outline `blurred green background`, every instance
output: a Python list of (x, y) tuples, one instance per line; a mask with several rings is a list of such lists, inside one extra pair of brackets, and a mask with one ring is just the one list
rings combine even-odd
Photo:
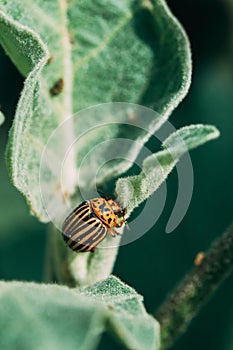
[[(232, 44), (233, 22), (233, 4), (231, 0), (204, 0), (171, 0), (167, 1), (173, 12), (184, 26), (190, 39), (193, 55), (193, 81), (188, 95), (169, 119), (176, 128), (193, 123), (215, 124), (221, 132), (221, 138), (195, 150), (191, 154), (194, 171), (194, 190), (192, 200), (186, 216), (173, 233), (165, 234), (165, 228), (176, 198), (177, 190), (177, 176), (175, 170), (169, 177), (167, 183), (168, 194), (165, 208), (160, 218), (151, 231), (138, 240), (126, 246), (121, 247), (114, 273), (144, 296), (147, 310), (152, 314), (168, 293), (192, 266), (196, 254), (208, 248), (209, 244), (226, 229), (232, 220), (233, 166), (232, 160), (233, 140), (233, 48)], [(0, 129), (0, 250), (0, 278), (7, 280), (15, 280), (42, 281), (45, 244), (46, 227), (30, 215), (24, 199), (10, 183), (5, 166), (4, 155), (8, 132), (23, 83), (23, 79), (1, 49), (0, 52), (0, 106), (7, 119)], [(191, 325), (188, 331), (174, 346), (175, 350), (200, 349), (233, 350), (233, 276), (230, 276), (225, 282)], [(122, 349), (106, 334), (99, 345), (99, 349)]]

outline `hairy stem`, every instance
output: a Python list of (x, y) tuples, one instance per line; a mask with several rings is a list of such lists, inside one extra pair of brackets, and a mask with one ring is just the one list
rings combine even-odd
[(233, 224), (222, 236), (213, 243), (209, 250), (204, 256), (202, 261), (196, 263), (198, 264), (184, 279), (175, 289), (159, 308), (156, 314), (156, 319), (161, 323), (161, 349), (167, 349), (171, 347), (177, 339), (186, 329), (191, 321), (198, 313), (201, 308), (212, 295), (214, 291), (218, 288), (220, 284), (233, 269)]
[(50, 283), (53, 279), (53, 265), (51, 252), (52, 242), (52, 235), (50, 231), (47, 231), (46, 236), (45, 251), (44, 262), (43, 277), (43, 281), (46, 283)]
[(61, 236), (60, 232), (51, 224), (48, 225), (46, 244), (44, 264), (44, 268), (43, 279), (45, 283), (49, 283), (54, 282), (67, 285), (71, 287), (75, 287), (74, 281), (69, 271), (67, 257), (67, 250), (65, 245), (60, 236)]

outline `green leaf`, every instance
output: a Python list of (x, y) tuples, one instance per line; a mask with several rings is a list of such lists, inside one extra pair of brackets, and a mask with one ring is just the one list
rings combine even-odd
[(146, 349), (156, 350), (159, 346), (159, 327), (157, 321), (146, 313), (142, 303), (142, 298), (131, 288), (124, 284), (115, 277), (111, 276), (107, 280), (86, 289), (79, 290), (55, 285), (41, 285), (33, 283), (13, 282), (0, 282), (0, 344), (2, 349), (11, 350), (19, 347), (25, 350), (54, 349), (58, 350), (69, 349), (80, 349), (84, 350), (96, 348), (102, 333), (107, 329), (113, 333), (128, 349)]
[[(49, 203), (54, 203), (64, 211), (64, 193), (71, 195), (77, 186), (84, 188), (94, 186), (90, 181), (90, 173), (95, 175), (103, 155), (107, 153), (105, 148), (95, 154), (95, 161), (88, 165), (79, 183), (77, 184), (77, 172), (83, 157), (106, 137), (123, 137), (141, 141), (137, 143), (132, 142), (125, 155), (125, 160), (116, 162), (110, 167), (105, 167), (98, 180), (99, 185), (114, 174), (116, 176), (129, 168), (137, 155), (143, 143), (147, 141), (151, 132), (157, 130), (185, 95), (190, 84), (191, 66), (189, 43), (183, 29), (167, 8), (165, 1), (161, 0), (154, 2), (149, 0), (139, 1), (135, 4), (134, 0), (107, 1), (101, 0), (94, 2), (84, 1), (80, 2), (61, 0), (47, 2), (40, 0), (25, 4), (16, 0), (8, 2), (4, 1), (0, 3), (0, 41), (5, 50), (20, 71), (27, 77), (18, 105), (8, 147), (8, 162), (14, 184), (26, 197), (34, 214), (45, 222), (49, 220), (41, 201), (39, 177), (40, 161), (43, 150), (52, 132), (72, 115), (83, 108), (96, 104), (114, 101), (122, 101), (138, 103), (155, 108), (160, 115), (154, 120), (146, 122), (141, 115), (141, 120), (147, 132), (140, 130), (136, 132), (112, 124), (85, 136), (71, 156), (64, 170), (63, 192), (58, 175), (65, 154), (70, 144), (92, 126), (114, 122), (128, 122), (128, 116), (120, 117), (107, 113), (100, 115), (97, 124), (95, 115), (88, 118), (79, 118), (69, 124), (49, 150), (54, 161), (50, 162), (50, 168), (45, 170), (41, 177), (42, 185), (46, 187)], [(61, 91), (56, 95), (50, 95), (55, 88), (55, 84), (60, 82)], [(60, 159), (60, 163), (56, 164), (55, 158)]]
[(11, 350), (19, 347), (25, 350), (38, 349), (54, 349), (61, 350), (66, 348), (73, 349), (95, 349), (95, 344), (97, 343), (104, 328), (105, 317), (103, 308), (90, 300), (87, 303), (87, 299), (76, 291), (67, 288), (54, 285), (41, 285), (32, 283), (14, 282), (0, 282), (0, 307), (1, 311), (0, 322), (0, 344), (2, 349)]
[(181, 156), (190, 150), (199, 146), (210, 140), (217, 138), (219, 135), (219, 131), (214, 126), (197, 124), (199, 125), (192, 125), (184, 127), (173, 133), (164, 141), (162, 145), (164, 149), (146, 158), (143, 163), (142, 171), (139, 175), (126, 178), (122, 178), (117, 181), (116, 187), (116, 191), (118, 194), (118, 198), (125, 208), (127, 208), (127, 215), (130, 215), (133, 209), (150, 196), (164, 181), (175, 166)]
[[(199, 124), (184, 127), (170, 135), (163, 143), (163, 150), (148, 157), (144, 161), (140, 175), (121, 178), (117, 181), (115, 190), (119, 201), (123, 207), (127, 209), (127, 217), (129, 217), (132, 211), (142, 202), (152, 195), (165, 180), (175, 166), (182, 155), (192, 149), (219, 136), (219, 131), (213, 126)], [(95, 253), (90, 256), (87, 254), (71, 254), (70, 259), (70, 270), (71, 274), (78, 285), (89, 284), (105, 278), (110, 274), (116, 258), (116, 254), (120, 243), (120, 236), (114, 238), (114, 243), (112, 237), (107, 237), (104, 242), (105, 249), (97, 249)]]
[[(47, 203), (54, 212), (52, 219), (64, 217), (68, 209), (64, 202), (64, 192), (68, 197), (70, 206), (74, 207), (81, 201), (81, 197), (76, 195), (74, 202), (70, 196), (77, 189), (75, 187), (93, 189), (96, 172), (108, 151), (108, 146), (94, 152), (94, 157), (90, 157), (77, 184), (77, 176), (83, 157), (103, 140), (118, 138), (137, 140), (123, 150), (125, 159), (106, 166), (97, 179), (100, 186), (110, 177), (117, 176), (129, 168), (143, 145), (154, 131), (162, 125), (173, 110), (186, 94), (190, 84), (191, 64), (189, 42), (183, 29), (171, 13), (163, 0), (153, 1), (146, 0), (142, 1), (111, 1), (107, 3), (103, 0), (95, 2), (84, 1), (78, 4), (73, 1), (67, 2), (63, 0), (46, 2), (37, 0), (26, 6), (20, 1), (0, 2), (0, 40), (4, 48), (20, 71), (27, 76), (17, 109), (8, 147), (9, 165), (14, 184), (26, 197), (34, 214), (46, 223), (49, 219), (41, 199), (41, 187), (46, 190)], [(120, 113), (110, 105), (97, 117), (93, 109), (88, 110), (89, 117), (83, 112), (71, 121), (65, 129), (59, 132), (56, 141), (46, 147), (49, 153), (47, 168), (43, 168), (39, 178), (42, 153), (51, 133), (73, 113), (94, 104), (118, 100), (140, 103), (154, 108), (159, 114), (154, 118), (147, 118), (142, 114), (138, 114), (138, 125), (144, 128), (136, 131), (122, 124), (129, 122), (129, 115)], [(111, 271), (116, 255), (119, 240), (115, 239), (115, 249), (98, 250), (92, 257), (88, 254), (72, 256), (71, 271), (77, 283), (86, 284), (106, 278)], [(128, 208), (128, 214), (154, 191), (165, 178), (175, 164), (165, 151), (154, 158), (164, 162), (165, 174), (156, 174), (157, 180), (151, 184), (141, 176), (130, 179), (120, 179), (116, 187), (119, 198)], [(59, 176), (66, 152), (73, 140), (78, 138), (87, 132), (73, 152), (64, 170), (63, 190)], [(61, 91), (56, 95), (50, 95), (55, 83), (61, 81)], [(131, 180), (137, 190), (133, 196), (126, 184)], [(144, 164), (153, 165), (153, 155), (150, 163), (148, 159)], [(107, 244), (111, 245), (110, 239), (106, 239)]]
[(81, 289), (81, 293), (88, 295), (98, 303), (104, 303), (110, 311), (108, 323), (108, 327), (116, 336), (124, 344), (130, 349), (158, 349), (160, 344), (159, 331), (159, 325), (153, 317), (147, 314), (142, 302), (143, 300), (142, 296), (138, 295), (133, 289), (122, 282), (114, 276), (111, 276), (102, 282), (97, 283), (91, 286)]

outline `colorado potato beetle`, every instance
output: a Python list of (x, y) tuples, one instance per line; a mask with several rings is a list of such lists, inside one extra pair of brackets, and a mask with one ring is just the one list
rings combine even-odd
[(77, 252), (86, 252), (90, 251), (93, 252), (96, 250), (96, 246), (106, 237), (107, 233), (108, 233), (114, 237), (117, 233), (114, 228), (117, 227), (121, 227), (125, 222), (125, 217), (126, 210), (122, 208), (118, 202), (110, 197), (105, 196), (105, 197), (96, 198), (82, 202), (65, 220), (62, 227), (62, 235), (64, 240), (71, 249)]

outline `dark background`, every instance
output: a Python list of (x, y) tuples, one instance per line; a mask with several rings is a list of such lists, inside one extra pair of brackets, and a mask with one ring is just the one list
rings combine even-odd
[[(144, 296), (147, 310), (152, 314), (168, 293), (192, 266), (196, 254), (200, 251), (206, 250), (211, 242), (225, 230), (232, 220), (233, 165), (232, 160), (233, 140), (232, 136), (233, 126), (233, 72), (232, 68), (233, 50), (232, 43), (233, 15), (233, 6), (230, 1), (170, 0), (169, 4), (174, 13), (183, 25), (190, 39), (193, 55), (193, 74), (192, 85), (188, 95), (169, 119), (176, 128), (193, 123), (215, 124), (221, 132), (221, 138), (191, 152), (191, 156), (194, 170), (194, 192), (188, 212), (180, 225), (172, 234), (165, 234), (165, 227), (175, 201), (177, 192), (177, 179), (175, 170), (170, 176), (167, 182), (168, 194), (165, 208), (159, 220), (151, 231), (138, 240), (129, 245), (121, 247), (114, 273)], [(10, 183), (5, 167), (4, 154), (8, 132), (23, 83), (22, 78), (1, 49), (0, 52), (0, 106), (7, 119), (0, 129), (0, 214), (0, 278), (7, 280), (25, 280), (42, 281), (46, 226), (30, 215), (24, 199)], [(191, 325), (188, 331), (173, 348), (177, 350), (197, 349), (231, 350), (233, 346), (233, 276), (230, 276), (224, 283)], [(106, 334), (100, 344), (99, 349), (122, 349)]]

